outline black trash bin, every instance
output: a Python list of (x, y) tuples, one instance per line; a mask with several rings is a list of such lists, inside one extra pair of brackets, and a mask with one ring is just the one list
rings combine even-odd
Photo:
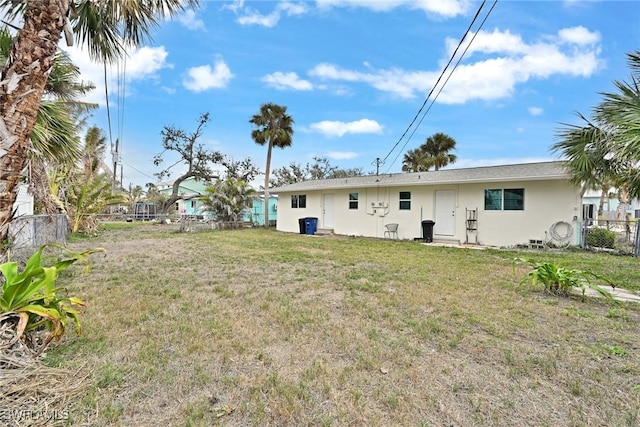
[(433, 241), (433, 228), (435, 224), (436, 223), (432, 220), (423, 220), (422, 223), (423, 238), (423, 242), (428, 243), (434, 242)]
[(305, 234), (306, 232), (306, 218), (299, 218), (298, 223), (299, 221), (299, 230), (300, 234)]
[(306, 219), (305, 217), (306, 234), (309, 235), (314, 235), (317, 229), (317, 226), (318, 218), (312, 217), (307, 217)]

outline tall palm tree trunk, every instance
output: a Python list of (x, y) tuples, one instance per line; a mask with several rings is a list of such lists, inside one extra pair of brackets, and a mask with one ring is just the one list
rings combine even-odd
[(265, 179), (264, 194), (264, 212), (265, 222), (264, 227), (267, 228), (269, 227), (269, 187), (270, 171), (270, 167), (272, 151), (273, 144), (271, 139), (268, 144), (268, 149), (266, 163)]
[[(30, 143), (30, 135), (36, 121), (38, 110), (65, 22), (70, 0), (53, 0), (49, 1), (30, 1), (26, 3), (23, 28), (19, 31), (6, 64), (0, 76), (0, 242), (5, 242), (8, 237), (8, 227), (13, 215), (13, 205), (17, 196), (17, 185), (26, 161)], [(0, 254), (5, 253), (5, 248), (0, 248)]]

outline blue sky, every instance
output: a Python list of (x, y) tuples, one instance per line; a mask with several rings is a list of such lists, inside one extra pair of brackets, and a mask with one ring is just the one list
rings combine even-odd
[[(278, 1), (203, 1), (201, 7), (162, 24), (144, 47), (130, 51), (128, 59), (107, 69), (111, 124), (111, 133), (107, 119), (103, 65), (91, 63), (80, 49), (63, 47), (83, 72), (83, 77), (98, 87), (87, 99), (101, 104), (89, 121), (121, 141), (124, 186), (155, 182), (153, 156), (162, 150), (160, 132), (166, 124), (193, 132), (202, 113), (208, 112), (212, 115), (200, 142), (237, 160), (249, 157), (264, 171), (267, 149), (252, 142), (249, 120), (266, 101), (284, 105), (295, 121), (292, 147), (273, 151), (272, 169), (295, 162), (304, 165), (315, 156), (326, 157), (339, 168), (361, 167), (365, 172), (374, 171), (376, 158), (385, 159), (380, 173), (400, 173), (403, 153), (420, 145), (430, 135), (441, 131), (456, 139), (458, 160), (452, 168), (549, 160), (558, 157), (549, 151), (561, 123), (578, 123), (575, 111), (587, 114), (601, 100), (600, 92), (614, 91), (613, 80), (625, 80), (629, 75), (625, 54), (640, 48), (640, 3), (632, 1), (499, 1), (480, 29), (493, 3), (487, 1), (467, 40), (475, 37), (433, 105), (428, 100), (429, 111), (401, 138), (428, 95), (482, 2), (459, 0), (424, 0), (352, 1), (320, 0), (314, 2)], [(459, 59), (464, 43), (453, 63)]]

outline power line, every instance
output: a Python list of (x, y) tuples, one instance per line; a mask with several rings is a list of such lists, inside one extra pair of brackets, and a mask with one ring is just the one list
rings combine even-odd
[(129, 164), (123, 161), (122, 163), (126, 165), (137, 172), (149, 178), (156, 180), (156, 177), (152, 176), (149, 175), (136, 168)]
[(460, 63), (478, 34), (486, 22), (489, 16), (495, 7), (498, 0), (495, 0), (489, 11), (486, 15), (471, 39), (458, 59), (456, 63), (444, 82), (440, 87), (434, 98), (431, 101), (429, 107), (425, 111), (405, 143), (400, 150), (387, 170), (387, 173), (396, 161), (421, 124), (433, 105), (453, 74), (453, 73)]
[[(441, 73), (419, 109), (406, 129), (386, 156), (382, 159), (382, 163), (384, 163), (398, 146), (409, 132), (422, 112), (443, 77), (451, 64), (457, 55), (458, 51), (462, 45), (463, 41), (466, 39), (474, 24), (478, 18), (487, 0), (483, 0), (476, 13), (473, 19), (460, 40), (457, 46), (446, 65), (443, 69)], [(410, 139), (418, 128), (416, 127), (411, 134)], [(404, 149), (409, 140), (407, 140), (401, 149)], [(464, 55), (462, 55), (458, 61), (459, 63)], [(495, 0), (494, 4), (493, 8), (497, 2), (497, 0)], [(440, 92), (444, 86), (444, 83), (440, 89)], [(397, 158), (399, 156), (395, 156), (394, 163)], [(485, 22), (487, 18), (489, 14), (486, 15)], [(394, 164), (392, 163), (389, 168)]]

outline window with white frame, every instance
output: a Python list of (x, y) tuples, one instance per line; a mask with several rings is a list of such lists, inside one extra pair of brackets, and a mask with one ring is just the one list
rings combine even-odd
[(359, 194), (357, 193), (349, 193), (349, 208), (350, 210), (354, 209), (357, 210), (358, 208), (358, 200)]

